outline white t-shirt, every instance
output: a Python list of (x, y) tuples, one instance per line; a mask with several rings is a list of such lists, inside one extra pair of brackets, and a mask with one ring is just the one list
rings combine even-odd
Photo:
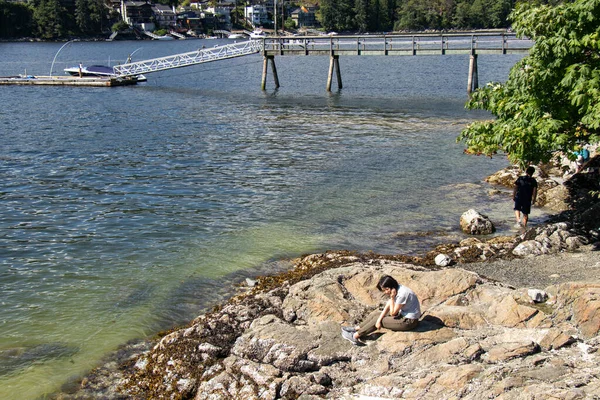
[(397, 291), (397, 295), (395, 299), (395, 304), (402, 304), (403, 306), (400, 312), (401, 316), (407, 318), (414, 319), (418, 319), (421, 315), (420, 304), (418, 299), (415, 293), (409, 288), (400, 284), (399, 285)]

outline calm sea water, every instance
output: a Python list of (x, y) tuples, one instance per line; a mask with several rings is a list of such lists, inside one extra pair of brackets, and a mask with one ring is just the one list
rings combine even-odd
[[(329, 60), (325, 57), (278, 57), (276, 61), (282, 88), (274, 90), (271, 75), (265, 93), (260, 90), (262, 58), (258, 55), (148, 75), (148, 82), (134, 87), (110, 88), (41, 87), (0, 87), (0, 375), (0, 398), (34, 399), (56, 390), (63, 382), (95, 366), (102, 356), (128, 340), (145, 337), (191, 319), (222, 297), (234, 280), (287, 267), (274, 261), (328, 249), (370, 250), (387, 253), (416, 253), (441, 240), (458, 237), (459, 214), (472, 207), (490, 215), (499, 226), (499, 233), (509, 233), (512, 211), (506, 196), (490, 196), (482, 178), (508, 164), (502, 157), (492, 159), (465, 156), (455, 138), (469, 120), (489, 116), (465, 110), (468, 56), (392, 57), (348, 57), (340, 59), (344, 89), (327, 94), (325, 87)], [(53, 75), (70, 65), (120, 63), (134, 50), (137, 61), (220, 44), (225, 41), (191, 40), (167, 42), (72, 43), (56, 54), (63, 43), (0, 43), (0, 76), (23, 73), (48, 75), (55, 56)], [(517, 56), (479, 56), (480, 83), (505, 80)]]

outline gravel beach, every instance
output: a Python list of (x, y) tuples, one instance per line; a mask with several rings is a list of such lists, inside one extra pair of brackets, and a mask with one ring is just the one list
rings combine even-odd
[(582, 281), (591, 282), (600, 280), (600, 249), (592, 245), (583, 246), (575, 252), (568, 252), (524, 258), (486, 262), (458, 264), (457, 266), (477, 273), (482, 276), (516, 287), (543, 289), (548, 286), (567, 282)]

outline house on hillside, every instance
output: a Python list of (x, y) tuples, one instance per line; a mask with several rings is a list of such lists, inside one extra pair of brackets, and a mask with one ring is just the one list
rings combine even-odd
[(269, 17), (269, 15), (266, 7), (262, 5), (254, 5), (245, 7), (244, 13), (246, 21), (253, 25), (251, 26), (257, 27), (261, 26), (265, 24), (271, 24), (272, 22)]
[(214, 14), (207, 11), (194, 11), (190, 10), (177, 14), (177, 20), (179, 26), (186, 29), (195, 35), (200, 34), (206, 34), (210, 31), (215, 29), (216, 22)]
[(171, 29), (176, 26), (177, 22), (176, 14), (172, 8), (166, 5), (160, 4), (156, 4), (152, 5), (152, 9), (156, 22), (159, 27), (167, 29)]
[(290, 16), (295, 23), (297, 28), (308, 27), (318, 27), (318, 22), (316, 16), (316, 7), (308, 7), (302, 6), (292, 11)]
[(231, 21), (231, 13), (235, 5), (231, 3), (219, 3), (216, 5), (207, 7), (205, 11), (212, 13), (215, 19), (216, 28), (230, 30), (232, 26)]
[(132, 26), (148, 31), (154, 31), (156, 28), (153, 19), (154, 15), (151, 4), (145, 1), (125, 1), (121, 0), (121, 14), (123, 21)]

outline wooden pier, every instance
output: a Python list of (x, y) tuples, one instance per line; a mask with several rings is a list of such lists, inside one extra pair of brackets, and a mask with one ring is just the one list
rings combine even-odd
[(330, 64), (326, 90), (331, 91), (334, 72), (336, 74), (338, 89), (342, 88), (339, 56), (416, 56), (439, 55), (469, 55), (470, 59), (468, 75), (467, 90), (469, 94), (478, 87), (478, 80), (477, 63), (478, 55), (487, 54), (520, 54), (527, 53), (533, 44), (532, 40), (519, 38), (513, 33), (502, 31), (478, 31), (476, 32), (419, 34), (373, 35), (290, 37), (268, 37), (263, 39), (262, 51), (264, 58), (264, 64), (262, 82), (262, 90), (266, 88), (267, 72), (267, 63), (271, 63), (276, 88), (279, 87), (279, 80), (276, 74), (275, 56), (330, 56)]
[(35, 85), (58, 86), (74, 86), (97, 87), (108, 87), (134, 85), (139, 81), (134, 77), (89, 77), (67, 76), (11, 76), (9, 77), (0, 77), (0, 85)]

